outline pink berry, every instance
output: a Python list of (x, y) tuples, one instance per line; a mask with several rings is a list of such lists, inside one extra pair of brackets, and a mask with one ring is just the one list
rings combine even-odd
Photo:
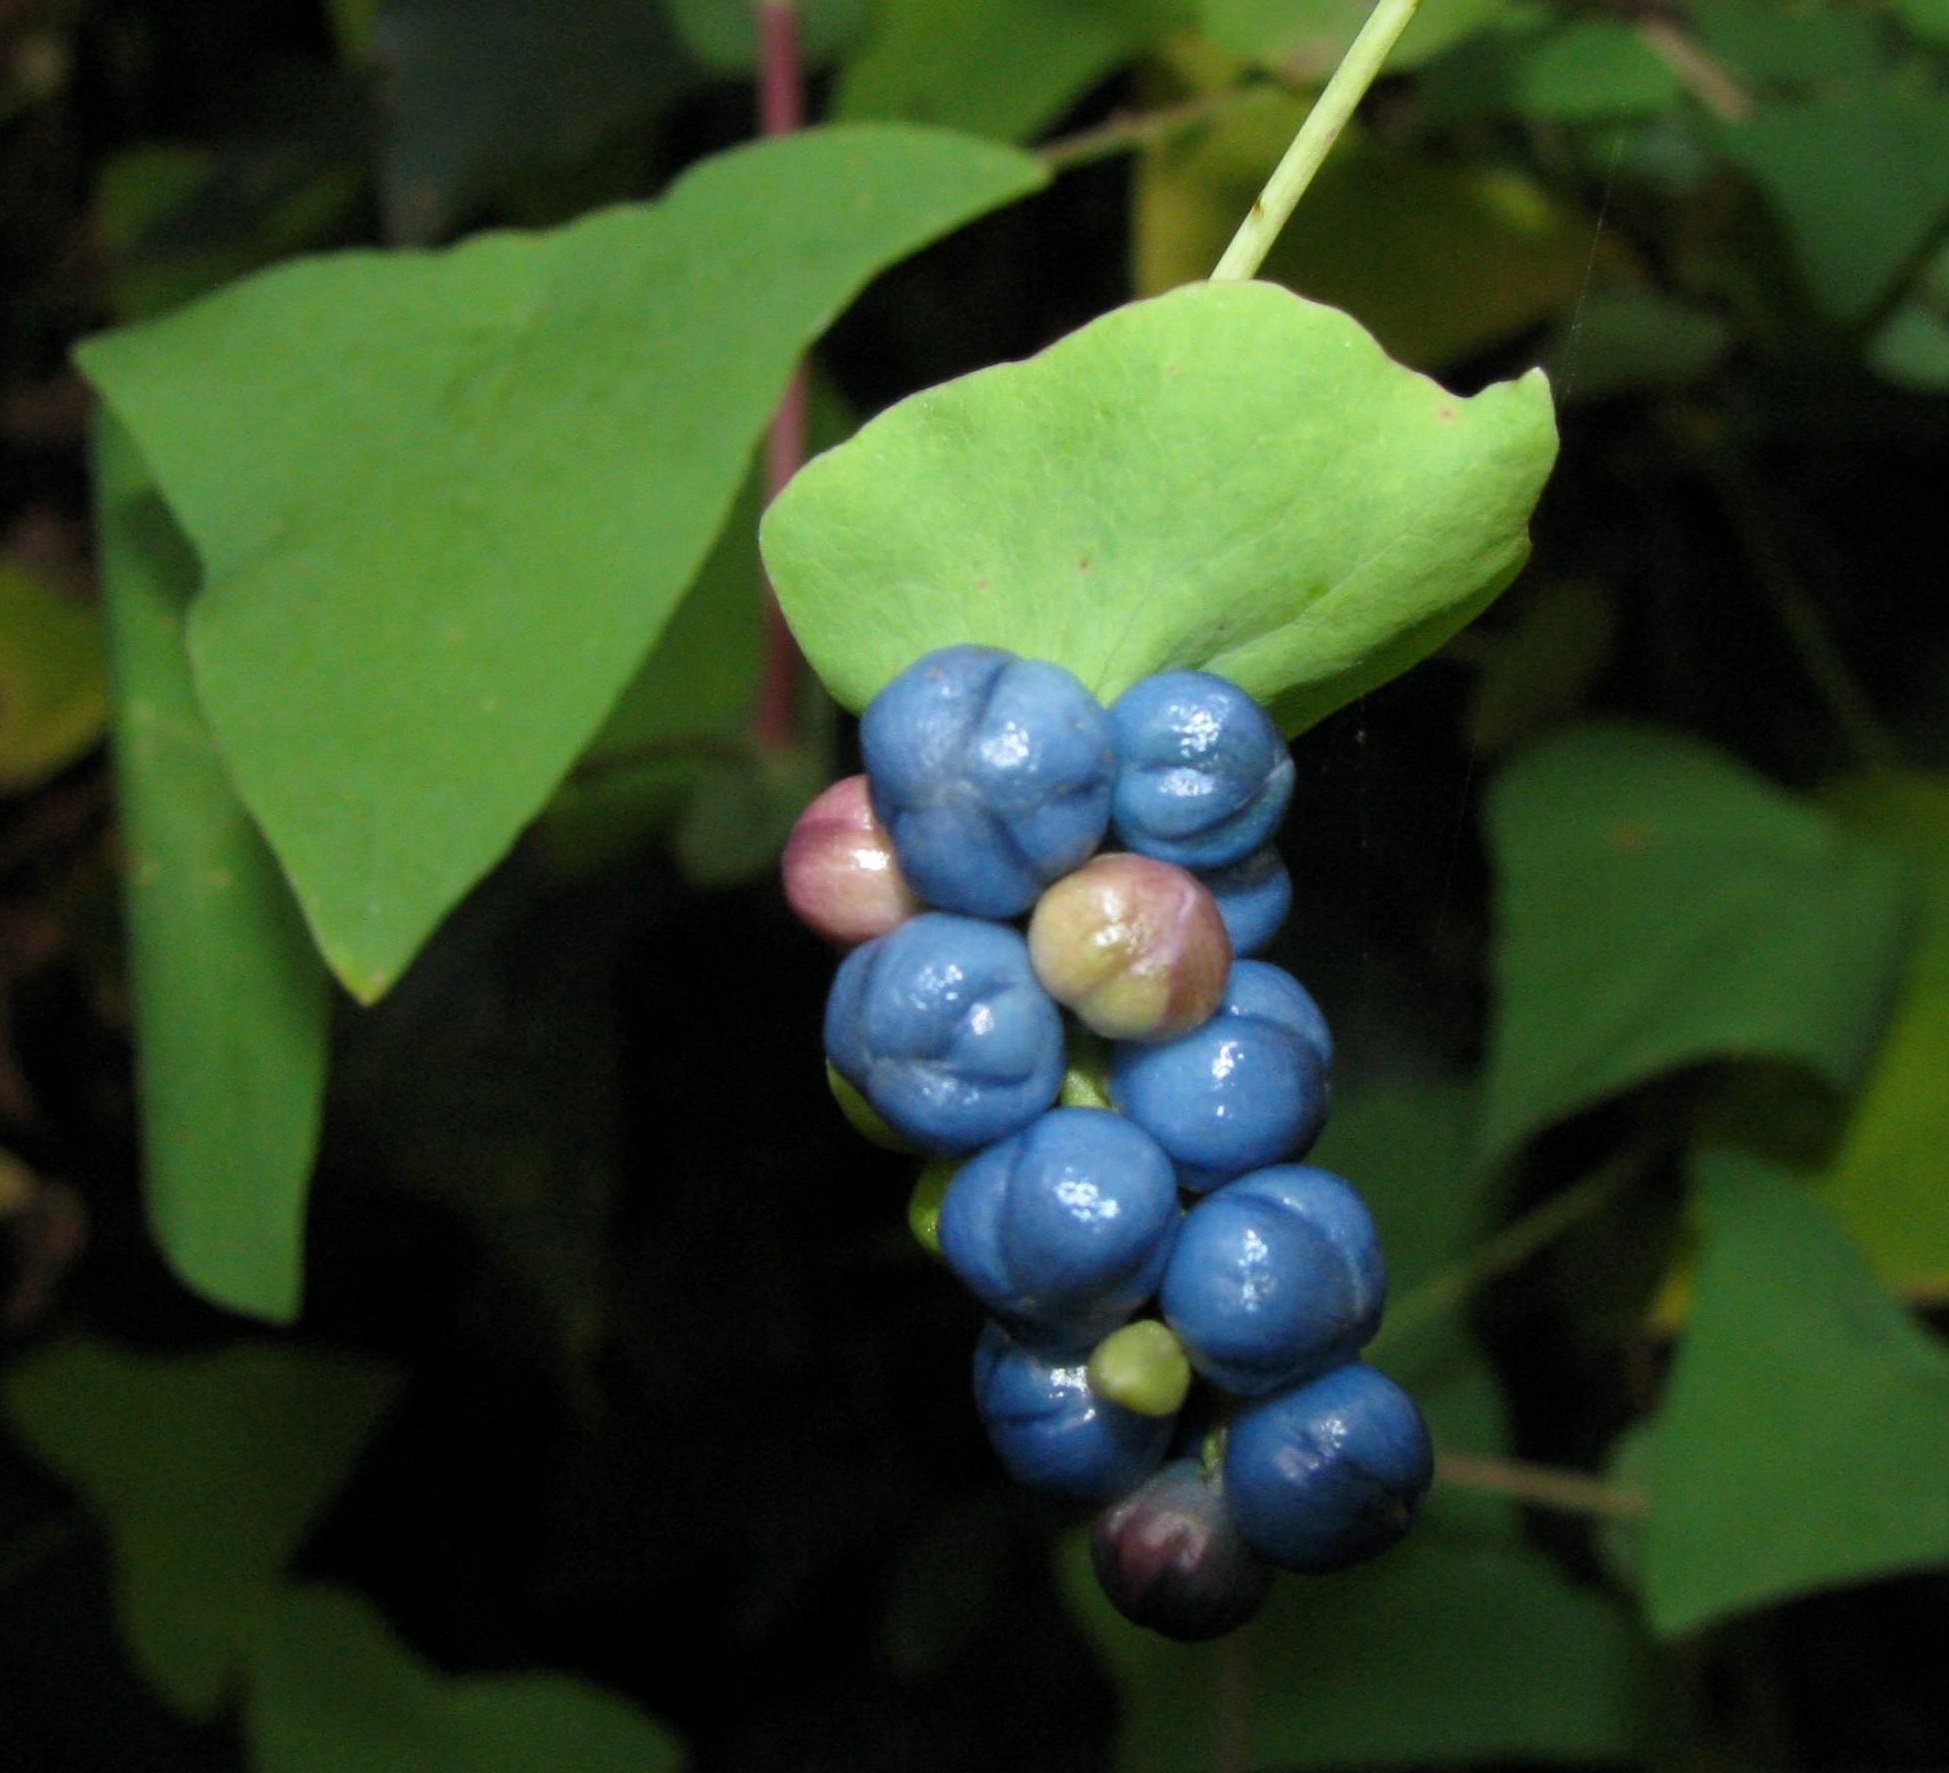
[(835, 781), (808, 805), (795, 824), (784, 853), (782, 871), (785, 896), (797, 917), (840, 946), (854, 946), (889, 932), (924, 908), (903, 877), (889, 838), (872, 809), (864, 774)]
[(1113, 1040), (1162, 1041), (1198, 1027), (1219, 1008), (1232, 960), (1232, 947), (1214, 898), (1192, 874), (1176, 865), (1133, 854), (1102, 854), (1047, 889), (1037, 904), (1028, 930), (1031, 961), (1042, 986), (1093, 1030)]

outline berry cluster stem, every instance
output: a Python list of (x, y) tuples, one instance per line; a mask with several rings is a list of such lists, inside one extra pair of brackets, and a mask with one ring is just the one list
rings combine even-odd
[[(804, 126), (804, 84), (798, 12), (795, 0), (758, 0), (757, 13), (760, 53), (758, 93), (758, 132), (766, 138), (791, 134)], [(798, 737), (800, 654), (767, 575), (764, 582), (765, 616), (764, 664), (754, 722), (754, 737), (761, 750), (788, 750)], [(769, 503), (803, 464), (807, 451), (808, 383), (803, 361), (795, 367), (767, 435), (765, 454), (765, 497)]]
[(1302, 126), (1212, 272), (1211, 281), (1250, 279), (1257, 273), (1273, 243), (1398, 40), (1419, 9), (1420, 0), (1379, 0), (1318, 98)]

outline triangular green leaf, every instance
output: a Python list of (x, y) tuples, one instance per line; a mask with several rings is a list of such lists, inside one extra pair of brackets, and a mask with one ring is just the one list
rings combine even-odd
[(1884, 87), (1840, 97), (1765, 105), (1745, 120), (1720, 126), (1727, 150), (1763, 190), (1779, 217), (1815, 299), (1837, 322), (1862, 320), (1949, 217), (1949, 94)]
[(1176, 665), (1204, 666), (1235, 678), (1295, 732), (1429, 652), (1505, 586), (1527, 553), (1527, 519), (1555, 454), (1548, 388), (1539, 373), (1464, 400), (1392, 362), (1350, 318), (1265, 283), (1203, 283), (1113, 311), (1029, 360), (968, 375), (905, 400), (805, 469), (768, 512), (762, 534), (766, 561), (803, 649), (839, 702), (856, 708), (919, 654), (954, 641), (983, 641), (1066, 665), (1106, 699), (1149, 672)]
[(942, 4), (940, 0), (876, 0), (873, 29), (842, 71), (834, 96), (835, 115), (849, 119), (899, 118), (1013, 140), (1035, 135), (1097, 82), (1134, 57), (1167, 28), (1170, 0), (981, 0), (980, 4)]
[(67, 1342), (37, 1351), (11, 1374), (4, 1394), (15, 1425), (39, 1454), (84, 1495), (109, 1529), (122, 1622), (138, 1666), (179, 1709), (203, 1717), (220, 1706), (258, 1629), (262, 1608), (321, 1510), (337, 1491), (397, 1384), (392, 1373), (370, 1364), (269, 1343), (246, 1344), (191, 1358), (140, 1355), (99, 1343)]
[(680, 1744), (665, 1728), (620, 1699), (576, 1678), (555, 1674), (444, 1677), (408, 1651), (369, 1604), (351, 1594), (322, 1587), (291, 1588), (269, 1609), (251, 1652), (246, 1727), (255, 1773), (539, 1773), (676, 1773), (684, 1758)]
[(1887, 1029), (1853, 1106), (1832, 1161), (1818, 1179), (1818, 1187), (1891, 1287), (1939, 1289), (1949, 1282), (1949, 1017), (1949, 777), (1892, 771), (1848, 784), (1829, 799), (1844, 822), (1907, 855), (1919, 886), (1921, 910), (1914, 951)]
[(1656, 1435), (1653, 1504), (1645, 1541), (1645, 1601), (1653, 1628), (1671, 1636), (1791, 1594), (1949, 1560), (1949, 1355), (1882, 1291), (1863, 1257), (1805, 1190), (1758, 1158), (1717, 1152), (1700, 1164), (1707, 1239), (1694, 1299)]
[(185, 1283), (227, 1306), (281, 1322), (295, 1318), (300, 1303), (305, 1205), (321, 1115), (329, 1037), (329, 985), (289, 888), (222, 768), (196, 699), (183, 629), (198, 577), (195, 560), (127, 437), (110, 419), (101, 429), (96, 458), (99, 539), (116, 705), (115, 748), (143, 1132), (145, 1199), (162, 1250)]
[(364, 1000), (384, 991), (446, 911), (502, 855), (587, 742), (704, 559), (796, 356), (873, 271), (972, 215), (1032, 188), (1043, 175), (1014, 151), (906, 127), (813, 131), (705, 161), (657, 204), (605, 210), (545, 236), (488, 235), (442, 253), (350, 253), (283, 266), (168, 318), (85, 345), (80, 360), (140, 445), (207, 570), (190, 626), (202, 701), (240, 791), (283, 862), (333, 970)]
[(1572, 729), (1530, 751), (1505, 772), (1490, 795), (1486, 825), (1498, 873), (1499, 932), (1494, 951), (1498, 1006), (1486, 1086), (1484, 1154), (1501, 1158), (1542, 1127), (1655, 1075), (1717, 1057), (1761, 1057), (1801, 1063), (1839, 1088), (1851, 1083), (1869, 1054), (1905, 949), (1907, 897), (1896, 859), (1723, 755), (1677, 735), (1619, 726)]

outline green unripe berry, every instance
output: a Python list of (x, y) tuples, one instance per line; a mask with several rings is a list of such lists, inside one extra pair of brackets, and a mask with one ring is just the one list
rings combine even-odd
[(941, 1256), (939, 1224), (943, 1204), (950, 1184), (961, 1166), (960, 1161), (941, 1159), (931, 1163), (920, 1173), (910, 1197), (908, 1208), (908, 1226), (917, 1241), (930, 1255)]
[(918, 1149), (888, 1124), (860, 1091), (828, 1060), (825, 1067), (828, 1085), (835, 1102), (856, 1132), (873, 1144), (887, 1150), (902, 1153), (913, 1153)]
[(1154, 1319), (1139, 1319), (1123, 1326), (1100, 1341), (1088, 1360), (1087, 1375), (1091, 1389), (1106, 1400), (1140, 1414), (1157, 1417), (1172, 1416), (1182, 1407), (1191, 1385), (1192, 1369), (1180, 1340), (1166, 1324)]

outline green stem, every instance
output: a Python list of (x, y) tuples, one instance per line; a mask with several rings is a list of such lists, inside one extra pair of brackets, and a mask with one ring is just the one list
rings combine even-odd
[(1397, 40), (1414, 17), (1421, 0), (1380, 0), (1322, 91), (1295, 138), (1211, 274), (1212, 281), (1253, 278), (1318, 169), (1373, 82)]
[(1397, 1341), (1402, 1335), (1458, 1308), (1481, 1286), (1522, 1265), (1542, 1248), (1605, 1205), (1641, 1165), (1641, 1154), (1627, 1151), (1487, 1239), (1459, 1263), (1435, 1275), (1391, 1308), (1377, 1343)]
[(1630, 1521), (1643, 1518), (1649, 1499), (1640, 1491), (1617, 1487), (1582, 1473), (1552, 1467), (1443, 1450), (1437, 1458), (1438, 1483), (1500, 1495), (1553, 1511), (1589, 1517)]

